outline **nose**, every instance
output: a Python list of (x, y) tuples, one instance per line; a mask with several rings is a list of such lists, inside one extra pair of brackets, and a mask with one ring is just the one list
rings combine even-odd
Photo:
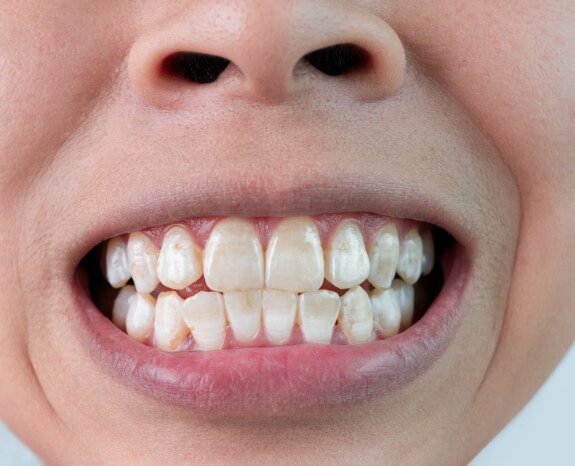
[(161, 19), (154, 21), (153, 27), (135, 40), (128, 57), (128, 74), (133, 88), (141, 99), (154, 106), (165, 107), (193, 102), (200, 95), (222, 93), (227, 97), (266, 103), (280, 103), (314, 92), (334, 92), (339, 96), (365, 101), (381, 100), (395, 94), (401, 88), (405, 75), (405, 50), (401, 41), (391, 26), (379, 17), (347, 2), (328, 0), (231, 0), (193, 0)]

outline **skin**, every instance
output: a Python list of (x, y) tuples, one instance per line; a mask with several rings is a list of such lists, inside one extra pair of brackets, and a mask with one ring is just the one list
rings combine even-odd
[[(373, 71), (382, 84), (389, 85), (393, 72), (402, 77), (396, 92), (380, 92), (367, 74), (352, 77), (369, 98), (369, 103), (341, 78), (326, 80), (313, 71), (291, 75), (294, 63), (277, 57), (297, 57), (317, 48), (291, 8), (307, 2), (239, 1), (135, 1), (7, 0), (0, 7), (0, 242), (0, 320), (0, 414), (5, 422), (48, 463), (69, 465), (81, 457), (92, 463), (264, 462), (430, 464), (462, 464), (474, 456), (524, 405), (558, 362), (575, 337), (574, 289), (575, 180), (575, 3), (567, 0), (452, 1), (345, 1), (342, 11), (383, 19), (402, 41), (384, 39), (367, 49), (370, 54), (405, 53), (408, 62)], [(281, 210), (282, 200), (296, 191), (313, 196), (324, 181), (345, 175), (351, 197), (359, 184), (390, 198), (387, 214), (433, 222), (443, 215), (452, 218), (456, 236), (473, 258), (472, 276), (465, 294), (463, 320), (452, 344), (430, 371), (401, 390), (352, 405), (284, 416), (207, 417), (143, 396), (111, 380), (91, 360), (72, 328), (74, 318), (68, 304), (66, 288), (79, 260), (77, 244), (95, 222), (105, 224), (109, 235), (223, 209), (219, 197), (201, 194), (215, 184), (245, 200), (247, 215), (256, 203), (271, 215)], [(157, 75), (154, 60), (168, 52), (196, 50), (208, 44), (238, 64), (213, 87), (199, 87)], [(315, 28), (330, 38), (336, 34), (327, 21), (318, 20)], [(337, 3), (320, 6), (330, 13)]]

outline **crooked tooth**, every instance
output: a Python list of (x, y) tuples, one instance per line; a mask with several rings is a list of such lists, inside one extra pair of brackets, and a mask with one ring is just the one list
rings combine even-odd
[(262, 305), (262, 291), (248, 291), (246, 292), (230, 292), (224, 293), (224, 300), (226, 309), (227, 319), (234, 334), (235, 339), (242, 343), (249, 343), (254, 339), (259, 331), (261, 325)]
[(365, 246), (362, 234), (356, 224), (352, 222), (347, 222), (339, 228), (329, 242), (324, 254), (325, 260), (325, 275), (327, 280), (338, 288), (343, 289), (348, 289), (360, 284), (366, 280), (370, 271), (370, 261)]
[(388, 289), (376, 289), (370, 294), (374, 325), (384, 338), (389, 338), (398, 334), (400, 330), (402, 313), (397, 300), (395, 291), (390, 288)]
[(115, 299), (113, 306), (112, 313), (112, 321), (120, 330), (125, 331), (126, 329), (126, 320), (131, 301), (136, 294), (135, 287), (131, 285), (127, 285), (122, 288)]
[(382, 288), (389, 288), (395, 276), (399, 258), (400, 245), (396, 226), (391, 223), (387, 223), (377, 234), (369, 250), (370, 271), (368, 279), (375, 287)]
[(334, 326), (338, 317), (340, 305), (340, 299), (337, 293), (324, 290), (309, 292), (304, 293), (299, 296), (298, 311), (297, 318), (306, 342), (312, 343), (329, 344), (332, 338)]
[(155, 310), (154, 335), (154, 342), (156, 347), (164, 351), (176, 351), (190, 333), (182, 317), (183, 301), (175, 291), (160, 293), (157, 300)]
[(374, 323), (371, 308), (370, 297), (363, 288), (357, 286), (343, 295), (341, 299), (341, 305), (338, 322), (347, 339), (349, 344), (360, 344), (372, 341), (374, 337), (373, 332), (373, 327)]
[(431, 230), (427, 229), (421, 234), (423, 254), (422, 255), (422, 274), (426, 275), (430, 274), (433, 269), (434, 265), (435, 256), (434, 247), (434, 241), (433, 236)]
[(278, 226), (270, 239), (266, 255), (266, 288), (295, 292), (317, 291), (324, 282), (324, 260), (319, 233), (315, 224), (309, 217), (297, 217), (283, 220)]
[(128, 335), (139, 342), (146, 342), (151, 333), (154, 326), (155, 299), (151, 296), (147, 294), (136, 293), (133, 297), (130, 304), (126, 319), (126, 330)]
[(392, 288), (395, 292), (397, 301), (401, 311), (401, 329), (409, 328), (413, 324), (414, 306), (414, 297), (415, 293), (414, 288), (412, 285), (407, 284), (400, 279), (395, 279), (392, 285)]
[(151, 239), (141, 232), (135, 232), (130, 234), (127, 247), (129, 261), (131, 273), (136, 288), (139, 293), (150, 293), (158, 286), (159, 282), (157, 275), (157, 264), (159, 251)]
[(422, 269), (422, 261), (423, 249), (421, 237), (416, 229), (411, 229), (405, 236), (401, 242), (400, 248), (399, 259), (397, 267), (397, 274), (407, 283), (412, 285), (418, 281), (421, 275)]
[(182, 316), (185, 322), (189, 328), (196, 343), (196, 348), (204, 351), (213, 350), (218, 350), (222, 348), (225, 340), (226, 316), (224, 302), (222, 295), (216, 292), (200, 292), (184, 300)]
[(119, 288), (125, 285), (131, 277), (130, 269), (128, 259), (127, 246), (123, 239), (119, 237), (115, 237), (108, 241), (106, 247), (106, 278), (110, 285), (115, 288)]
[(262, 302), (264, 329), (269, 342), (274, 345), (281, 345), (285, 344), (290, 340), (295, 322), (297, 307), (297, 294), (289, 292), (274, 290), (266, 290), (263, 291)]
[(230, 218), (221, 221), (215, 226), (206, 244), (204, 255), (204, 272), (206, 283), (210, 289), (217, 291), (243, 291), (263, 288), (263, 251), (254, 227), (249, 221), (235, 218)]
[(202, 251), (196, 244), (186, 229), (180, 226), (175, 226), (165, 234), (158, 260), (157, 274), (159, 279), (162, 284), (171, 289), (180, 290), (185, 288), (199, 279), (203, 275), (202, 260)]

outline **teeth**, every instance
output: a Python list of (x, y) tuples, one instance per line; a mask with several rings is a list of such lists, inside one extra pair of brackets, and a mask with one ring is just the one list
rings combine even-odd
[(282, 221), (272, 235), (268, 246), (266, 260), (266, 288), (295, 292), (301, 292), (318, 290), (324, 282), (324, 268), (323, 253), (319, 233), (313, 221), (305, 217), (297, 217)]
[(140, 293), (150, 293), (158, 286), (159, 282), (157, 275), (157, 262), (159, 254), (159, 250), (149, 238), (141, 231), (130, 234), (127, 248), (130, 268), (136, 289)]
[(360, 344), (372, 341), (374, 337), (373, 332), (373, 319), (370, 299), (366, 291), (362, 288), (358, 286), (346, 292), (341, 299), (341, 307), (339, 315), (339, 324), (348, 341), (349, 344)]
[(400, 247), (397, 229), (394, 224), (388, 223), (379, 231), (369, 252), (369, 258), (371, 267), (368, 279), (375, 287), (382, 288), (389, 288), (395, 276), (399, 258), (399, 253)]
[(223, 297), (220, 293), (212, 292), (200, 292), (184, 300), (183, 309), (183, 317), (186, 324), (190, 329), (195, 340), (197, 349), (204, 350), (218, 350), (222, 348), (225, 340), (226, 316)]
[(282, 345), (288, 342), (291, 337), (296, 316), (297, 306), (297, 294), (283, 291), (273, 290), (264, 290), (262, 299), (263, 317), (265, 332), (269, 342), (275, 345)]
[(245, 220), (231, 218), (219, 222), (213, 230), (206, 244), (204, 259), (204, 271), (206, 283), (210, 289), (217, 291), (243, 291), (263, 288), (263, 251), (257, 235), (254, 228), (250, 222)]
[(423, 251), (422, 240), (417, 230), (413, 229), (408, 232), (401, 243), (397, 272), (400, 277), (404, 279), (405, 282), (411, 285), (417, 282), (421, 276)]
[(398, 334), (400, 330), (401, 320), (401, 310), (397, 300), (395, 291), (392, 289), (375, 289), (371, 294), (371, 301), (373, 318), (375, 327), (381, 334), (385, 338), (389, 338)]
[(337, 293), (324, 290), (304, 293), (299, 296), (298, 322), (300, 326), (306, 342), (313, 343), (330, 344), (333, 333), (333, 329), (339, 313), (340, 303), (340, 299)]
[(325, 257), (325, 275), (328, 281), (340, 289), (348, 289), (360, 284), (366, 280), (370, 271), (370, 265), (369, 258), (364, 243), (362, 234), (356, 224), (349, 222), (339, 228), (329, 243), (324, 255)]
[(115, 237), (108, 241), (106, 249), (106, 277), (111, 286), (115, 288), (119, 288), (123, 286), (127, 283), (131, 276), (128, 260), (127, 248), (123, 239), (119, 237)]
[(165, 292), (159, 294), (155, 309), (154, 338), (155, 346), (160, 349), (166, 351), (176, 351), (189, 334), (189, 330), (186, 326), (182, 316), (183, 301), (176, 292)]
[(115, 299), (113, 306), (112, 315), (112, 321), (120, 330), (125, 331), (126, 329), (126, 319), (130, 305), (132, 299), (136, 293), (135, 287), (128, 285), (122, 288)]
[(262, 291), (249, 291), (247, 292), (230, 292), (224, 293), (224, 300), (227, 314), (227, 318), (233, 331), (235, 339), (242, 343), (248, 343), (253, 341), (259, 331), (261, 325), (262, 303)]
[(183, 289), (195, 282), (203, 275), (202, 262), (202, 254), (201, 250), (195, 243), (187, 231), (182, 226), (175, 226), (167, 232), (164, 238), (158, 261), (158, 267), (157, 271), (160, 282), (167, 287), (172, 289), (179, 290)]
[(435, 253), (434, 252), (434, 243), (433, 236), (430, 230), (426, 230), (421, 234), (423, 254), (422, 259), (422, 274), (427, 275), (431, 272), (434, 266)]
[(400, 279), (395, 279), (392, 285), (392, 288), (395, 292), (396, 297), (401, 313), (401, 329), (405, 329), (411, 326), (413, 322), (414, 308), (414, 286), (407, 284)]
[(129, 336), (142, 343), (146, 341), (150, 335), (154, 326), (155, 299), (151, 296), (147, 294), (136, 293), (131, 301), (126, 319), (126, 329)]

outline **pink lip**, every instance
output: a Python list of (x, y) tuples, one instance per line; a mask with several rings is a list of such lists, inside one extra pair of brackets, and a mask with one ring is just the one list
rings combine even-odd
[(135, 342), (116, 328), (93, 304), (79, 278), (75, 279), (74, 292), (84, 341), (97, 364), (118, 381), (152, 398), (198, 411), (228, 414), (283, 413), (356, 402), (369, 397), (381, 396), (406, 385), (426, 372), (441, 355), (451, 341), (460, 320), (462, 295), (468, 278), (470, 262), (463, 249), (458, 247), (441, 293), (421, 320), (408, 330), (391, 339), (358, 346), (323, 346), (306, 344), (273, 348), (251, 348), (202, 353), (167, 354)]

